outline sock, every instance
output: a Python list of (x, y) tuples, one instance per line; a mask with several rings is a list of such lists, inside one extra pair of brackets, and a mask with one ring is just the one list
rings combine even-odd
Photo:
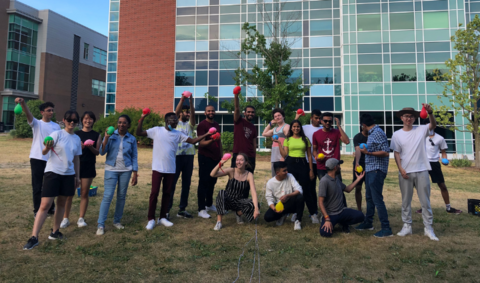
[(450, 204), (446, 204), (446, 209), (449, 210), (450, 210), (451, 207)]

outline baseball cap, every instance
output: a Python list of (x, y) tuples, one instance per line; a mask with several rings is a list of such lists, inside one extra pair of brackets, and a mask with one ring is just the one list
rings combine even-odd
[(334, 158), (331, 158), (327, 160), (325, 164), (326, 169), (331, 170), (333, 170), (335, 167), (336, 166), (344, 163), (343, 160), (340, 160), (340, 161)]

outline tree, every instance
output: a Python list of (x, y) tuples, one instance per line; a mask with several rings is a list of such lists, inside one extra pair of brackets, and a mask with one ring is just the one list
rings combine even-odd
[[(261, 16), (264, 20), (264, 33), (259, 32), (256, 26), (245, 22), (242, 28), (245, 37), (241, 44), (241, 51), (235, 54), (244, 61), (243, 67), (238, 68), (235, 72), (236, 76), (234, 79), (237, 85), (242, 85), (246, 87), (256, 87), (261, 93), (263, 100), (254, 97), (246, 99), (247, 90), (243, 90), (239, 97), (241, 110), (247, 105), (252, 105), (256, 107), (257, 116), (268, 122), (272, 119), (272, 110), (279, 107), (284, 110), (288, 119), (293, 119), (295, 109), (300, 108), (303, 96), (308, 89), (302, 85), (302, 75), (295, 75), (294, 68), (299, 61), (290, 59), (292, 52), (291, 48), (297, 40), (301, 40), (301, 34), (301, 12), (281, 12), (284, 4), (274, 3), (271, 9), (263, 3)], [(263, 59), (263, 64), (249, 64), (248, 58), (250, 54), (255, 54)], [(234, 109), (233, 102), (225, 102), (221, 105), (231, 113)]]
[[(449, 72), (442, 73), (438, 70), (434, 70), (435, 75), (434, 80), (444, 85), (443, 94), (438, 97), (443, 98), (449, 103), (443, 102), (440, 106), (433, 106), (437, 116), (437, 123), (451, 130), (473, 133), (475, 141), (475, 166), (480, 169), (480, 159), (478, 154), (480, 150), (480, 110), (479, 106), (480, 94), (479, 88), (480, 80), (480, 62), (479, 58), (480, 36), (480, 20), (477, 14), (471, 22), (467, 24), (466, 29), (460, 29), (456, 31), (455, 35), (451, 37), (451, 41), (454, 42), (454, 49), (458, 51), (453, 59), (448, 59), (445, 63)], [(466, 125), (457, 125), (453, 121), (452, 109), (454, 110), (457, 117), (462, 117), (466, 121)]]

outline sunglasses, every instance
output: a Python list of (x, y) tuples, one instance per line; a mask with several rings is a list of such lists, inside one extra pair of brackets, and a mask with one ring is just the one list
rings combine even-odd
[(435, 146), (435, 143), (431, 140), (433, 139), (429, 138), (429, 142), (430, 142), (432, 146)]
[(78, 123), (78, 119), (74, 119), (68, 118), (66, 119), (65, 120), (69, 123), (73, 123), (71, 122), (75, 123)]
[(324, 123), (331, 123), (334, 121), (330, 120), (323, 120)]

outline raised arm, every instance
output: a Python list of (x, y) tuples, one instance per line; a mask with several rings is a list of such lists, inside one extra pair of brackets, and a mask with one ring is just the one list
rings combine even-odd
[(239, 103), (239, 99), (238, 94), (235, 94), (234, 97), (234, 122), (237, 122), (240, 118), (241, 120), (241, 115)]
[(233, 168), (226, 168), (219, 172), (220, 168), (220, 164), (223, 168), (223, 165), (229, 160), (226, 160), (222, 159), (219, 164), (217, 164), (215, 168), (212, 171), (210, 175), (211, 177), (216, 178), (228, 175), (228, 176), (233, 177), (233, 174), (235, 169)]
[(138, 125), (136, 131), (136, 136), (148, 136), (147, 131), (143, 131), (142, 126), (143, 128), (143, 122), (146, 116), (150, 115), (148, 114), (149, 113), (145, 114), (142, 113), (140, 120), (139, 118)]
[(343, 130), (340, 123), (339, 119), (335, 117), (336, 122), (338, 130), (340, 131), (341, 139), (342, 142), (347, 145), (350, 143), (349, 137), (347, 135)]
[(356, 178), (357, 179), (343, 190), (347, 192), (348, 193), (350, 193), (362, 179), (365, 175), (365, 169), (360, 175), (356, 173), (355, 172)]
[(196, 125), (195, 110), (193, 98), (193, 96), (190, 96), (190, 100), (189, 98), (190, 104), (190, 123), (193, 128)]
[(273, 119), (265, 128), (262, 134), (262, 136), (267, 137), (272, 137), (273, 135), (274, 127), (273, 125), (275, 122)]
[(105, 131), (104, 136), (104, 138), (101, 146), (99, 152), (101, 156), (105, 155), (108, 151), (108, 141), (110, 137), (110, 135), (108, 135), (108, 127)]
[(429, 130), (431, 131), (435, 129), (437, 125), (437, 123), (434, 115), (433, 112), (431, 105), (423, 103), (422, 102), (422, 106), (424, 106), (429, 116), (429, 122), (430, 120), (429, 126)]
[(21, 106), (23, 111), (26, 115), (27, 119), (27, 121), (30, 125), (32, 122), (34, 117), (33, 116), (25, 102), (23, 98), (16, 98), (15, 101), (15, 103), (19, 103)]
[(210, 135), (212, 135), (209, 132), (205, 133), (205, 134), (194, 139), (193, 139), (189, 137), (186, 141), (187, 143), (194, 144), (198, 143), (198, 142), (203, 140), (206, 137)]
[(182, 95), (182, 96), (179, 102), (176, 107), (175, 112), (176, 116), (179, 117), (180, 117), (181, 111), (182, 113), (182, 108), (185, 98), (183, 94)]

